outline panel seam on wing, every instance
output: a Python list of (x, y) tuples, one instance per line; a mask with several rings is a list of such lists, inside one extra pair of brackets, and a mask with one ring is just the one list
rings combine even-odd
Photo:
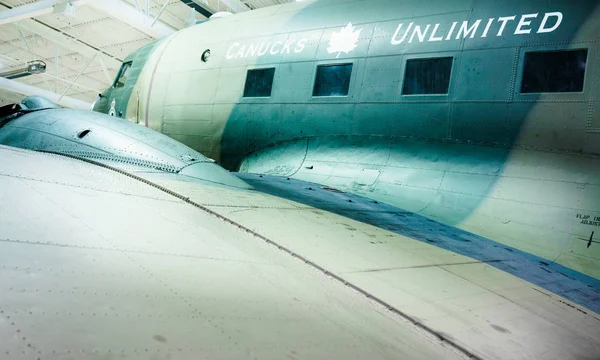
[(148, 185), (177, 198), (257, 238), (285, 253), (299, 260), (329, 277), (356, 291), (370, 300), (385, 308), (392, 313), (409, 322), (414, 326), (433, 336), (443, 343), (447, 344), (455, 350), (471, 359), (484, 360), (484, 359), (465, 347), (449, 338), (445, 335), (428, 326), (389, 303), (373, 295), (367, 291), (335, 274), (323, 267), (288, 248), (279, 244), (263, 235), (212, 210), (194, 201), (187, 197), (151, 181), (123, 170), (101, 163), (88, 159), (66, 154), (56, 154), (92, 164), (118, 173)]

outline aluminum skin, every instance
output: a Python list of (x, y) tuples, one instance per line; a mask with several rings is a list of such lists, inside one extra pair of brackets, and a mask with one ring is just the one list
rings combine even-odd
[[(95, 110), (109, 112), (108, 105), (115, 99), (117, 115), (159, 131), (212, 158), (229, 170), (292, 177), (351, 191), (439, 221), (532, 254), (598, 279), (600, 248), (592, 239), (600, 228), (600, 113), (598, 109), (600, 88), (599, 1), (508, 1), (500, 3), (488, 0), (431, 2), (379, 0), (373, 1), (321, 0), (303, 2), (254, 11), (208, 22), (184, 30), (162, 40), (151, 50), (131, 55), (136, 71), (131, 73), (124, 88), (109, 88), (102, 96), (108, 100)], [(571, 93), (521, 93), (526, 54), (533, 52), (569, 50), (587, 49), (583, 91)], [(408, 59), (453, 57), (452, 73), (447, 94), (414, 96), (401, 94)], [(312, 97), (317, 65), (353, 64), (348, 96)], [(271, 97), (243, 98), (243, 92), (248, 69), (276, 68)], [(332, 44), (335, 35), (345, 30), (358, 35), (352, 44)], [(207, 62), (201, 59), (206, 49), (212, 52)]]

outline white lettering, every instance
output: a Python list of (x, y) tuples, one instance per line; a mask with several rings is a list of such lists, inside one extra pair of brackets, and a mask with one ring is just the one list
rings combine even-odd
[(255, 56), (256, 51), (258, 47), (256, 46), (255, 48), (255, 44), (251, 44), (248, 48), (248, 52), (247, 50), (245, 57), (251, 56), (249, 55)]
[[(445, 28), (441, 23), (416, 25), (415, 22), (411, 22), (405, 27), (405, 23), (399, 23), (391, 39), (391, 44), (396, 45), (418, 41), (419, 43), (466, 39), (474, 39), (478, 33), (484, 19), (457, 21), (452, 23), (445, 36), (440, 28)], [(254, 57), (260, 57), (268, 54), (275, 55), (280, 55), (303, 52), (307, 47), (309, 39), (303, 38), (299, 40), (291, 39), (281, 41), (256, 43), (243, 45), (237, 42), (232, 44), (227, 51), (226, 59)], [(532, 26), (533, 20), (539, 18), (540, 13), (533, 13), (493, 18), (488, 18), (480, 38), (487, 38), (496, 21), (500, 24), (496, 37), (503, 37), (508, 24), (519, 16), (519, 20), (514, 31), (514, 35), (522, 35), (531, 34), (534, 30)], [(544, 16), (536, 33), (552, 33), (561, 26), (564, 17), (562, 12), (547, 12)]]
[(402, 38), (398, 41), (399, 40), (396, 40), (401, 29), (403, 25), (402, 22), (398, 27), (394, 35), (391, 42), (393, 45), (397, 45), (403, 43), (406, 38), (408, 34), (414, 23), (412, 22), (411, 22), (408, 27)]
[(292, 52), (299, 53), (305, 50), (306, 45), (309, 40), (307, 37), (300, 40), (290, 39), (284, 43), (283, 41), (255, 43), (243, 45), (239, 43), (233, 43), (229, 48), (226, 54), (226, 59), (230, 60), (236, 58), (261, 57), (269, 53), (273, 55), (284, 54), (291, 54)]
[[(552, 12), (550, 13), (546, 13), (541, 24), (537, 33), (549, 33), (554, 31), (561, 25), (563, 18), (563, 14), (560, 12)], [(556, 17), (557, 19), (556, 23), (553, 27), (549, 28), (545, 27), (547, 22), (550, 17)]]
[(239, 43), (236, 43), (232, 44), (228, 51), (226, 55), (226, 58), (229, 59), (229, 60), (234, 58), (235, 54), (235, 53), (231, 51), (234, 50), (237, 46), (241, 46), (240, 45)]
[(241, 46), (236, 55), (235, 58), (244, 58), (245, 50), (246, 50), (246, 46)]
[(502, 34), (508, 21), (512, 21), (515, 20), (516, 16), (511, 16), (507, 17), (500, 17), (498, 20), (498, 22), (502, 22), (502, 24), (497, 35), (498, 37), (502, 36)]
[(441, 41), (443, 40), (443, 36), (439, 37), (435, 37), (435, 35), (440, 25), (438, 22), (437, 25), (436, 23), (428, 41), (431, 42), (437, 41)]
[[(267, 42), (269, 43), (265, 43), (261, 44), (258, 51), (258, 55), (259, 57), (265, 55), (269, 49), (271, 42)], [(263, 50), (263, 46), (264, 44), (264, 48)]]
[(461, 36), (462, 33), (462, 37), (466, 39), (470, 32), (470, 38), (473, 39), (481, 21), (481, 18), (474, 23), (471, 27), (467, 28), (468, 24), (468, 21), (463, 21), (463, 22), (457, 34), (456, 39), (459, 40)]
[(496, 19), (494, 18), (489, 18), (488, 22), (481, 37), (483, 38), (487, 37), (487, 35), (493, 22)]
[(417, 25), (418, 26), (415, 26), (412, 34), (410, 38), (409, 43), (413, 43), (412, 42), (416, 34), (420, 42), (423, 42), (425, 39), (425, 37), (430, 27), (430, 25), (427, 25), (424, 30), (425, 31), (421, 32), (421, 27)]
[(527, 34), (531, 33), (531, 29), (523, 29), (523, 27), (531, 25), (531, 21), (525, 21), (528, 19), (533, 19), (538, 17), (539, 13), (536, 13), (534, 14), (528, 14), (522, 15), (520, 20), (515, 31), (515, 34)]
[(305, 47), (308, 40), (308, 39), (305, 38), (300, 40), (297, 43), (296, 49), (294, 51), (295, 53), (299, 53), (303, 51)]
[(446, 40), (450, 40), (454, 31), (455, 28), (458, 23), (459, 22), (453, 22), (448, 34), (447, 35)]
[(291, 45), (296, 41), (294, 40), (288, 40), (285, 44), (281, 52), (281, 54), (288, 53), (288, 55), (291, 51)]
[(280, 45), (283, 45), (283, 42), (281, 41), (276, 41), (272, 46), (270, 52), (271, 55), (275, 55), (279, 53), (279, 50), (275, 47), (279, 44)]

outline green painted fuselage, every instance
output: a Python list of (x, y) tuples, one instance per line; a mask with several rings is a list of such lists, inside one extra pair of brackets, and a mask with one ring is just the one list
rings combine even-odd
[[(184, 30), (139, 50), (125, 60), (132, 63), (124, 85), (106, 90), (94, 110), (110, 113), (158, 130), (209, 156), (230, 170), (273, 174), (311, 181), (362, 194), (416, 212), (562, 264), (600, 279), (600, 244), (594, 241), (593, 231), (600, 237), (600, 1), (471, 1), (323, 0), (278, 6), (214, 20)], [(584, 72), (583, 85), (569, 83), (565, 91), (527, 91), (527, 54), (574, 51), (586, 55), (574, 65)], [(407, 90), (408, 63), (431, 58), (451, 58), (448, 87), (433, 95)], [(318, 66), (352, 64), (347, 96), (314, 96)], [(271, 96), (244, 97), (248, 70), (274, 68)], [(432, 76), (427, 83), (436, 86), (445, 80)], [(543, 87), (555, 77), (535, 80)], [(562, 71), (554, 78), (564, 79)]]

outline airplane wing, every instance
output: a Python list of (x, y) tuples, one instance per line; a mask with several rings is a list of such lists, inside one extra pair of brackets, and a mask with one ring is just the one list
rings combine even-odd
[(0, 357), (5, 359), (78, 359), (139, 358), (149, 359), (250, 358), (296, 359), (339, 358), (457, 358), (461, 355), (435, 337), (398, 316), (343, 283), (278, 247), (276, 241), (291, 234), (289, 228), (275, 238), (265, 231), (255, 232), (225, 214), (233, 212), (263, 213), (265, 225), (273, 231), (281, 226), (273, 222), (272, 211), (310, 212), (308, 207), (250, 192), (186, 183), (191, 191), (180, 196), (125, 174), (70, 158), (2, 147), (0, 151), (0, 202), (2, 211), (0, 233)]
[[(160, 161), (149, 164), (132, 158), (141, 144), (122, 140), (120, 150), (109, 149), (91, 136), (85, 141), (60, 134), (59, 118), (37, 117), (42, 124), (52, 122), (60, 140), (56, 146), (29, 121), (40, 112), (11, 121), (0, 133), (3, 142), (20, 141), (12, 135), (25, 129), (42, 137), (24, 143), (63, 155), (0, 146), (0, 358), (5, 359), (351, 359), (425, 359), (460, 358), (497, 359), (522, 358), (569, 359), (598, 358), (600, 319), (594, 304), (596, 284), (550, 268), (541, 275), (529, 267), (531, 263), (506, 249), (488, 258), (463, 252), (447, 244), (463, 243), (482, 249), (490, 245), (473, 235), (453, 230), (365, 198), (285, 178), (241, 174), (234, 181), (231, 174), (207, 175), (218, 171), (202, 160), (198, 171), (188, 169), (199, 159), (191, 152), (188, 166), (154, 153)], [(93, 135), (118, 128), (101, 122), (86, 124)], [(530, 277), (514, 275), (528, 268)], [(159, 172), (155, 164), (171, 164)]]

